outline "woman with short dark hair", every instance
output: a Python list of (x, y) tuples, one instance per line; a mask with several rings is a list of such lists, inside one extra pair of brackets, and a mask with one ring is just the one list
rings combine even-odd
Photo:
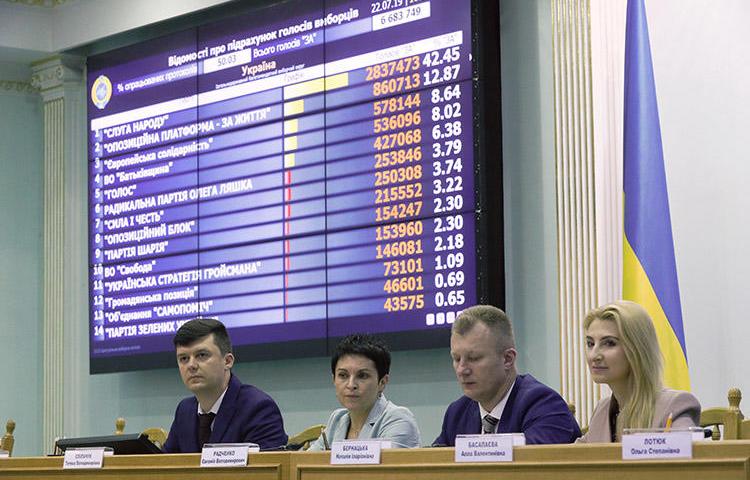
[[(325, 433), (329, 442), (347, 439), (378, 439), (389, 440), (393, 448), (419, 447), (421, 440), (415, 417), (409, 409), (395, 405), (383, 396), (383, 392), (388, 382), (391, 358), (388, 349), (380, 340), (368, 335), (356, 334), (344, 338), (335, 349), (331, 361), (331, 369), (337, 398), (343, 407), (334, 411), (327, 422)], [(312, 444), (309, 450), (323, 450), (326, 446), (322, 437)]]

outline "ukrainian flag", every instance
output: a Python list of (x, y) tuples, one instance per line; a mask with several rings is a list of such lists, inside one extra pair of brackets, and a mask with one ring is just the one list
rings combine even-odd
[(653, 320), (665, 361), (664, 384), (671, 388), (686, 390), (690, 389), (686, 349), (676, 268), (658, 111), (644, 0), (629, 0), (627, 9), (625, 60), (624, 111), (624, 220), (623, 263), (623, 298), (637, 302), (646, 308)]

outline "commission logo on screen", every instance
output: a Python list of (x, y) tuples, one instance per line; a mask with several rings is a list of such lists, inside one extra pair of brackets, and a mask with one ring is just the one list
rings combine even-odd
[(110, 100), (112, 95), (112, 85), (110, 79), (104, 75), (100, 75), (93, 83), (91, 91), (91, 99), (95, 106), (100, 109), (104, 109)]

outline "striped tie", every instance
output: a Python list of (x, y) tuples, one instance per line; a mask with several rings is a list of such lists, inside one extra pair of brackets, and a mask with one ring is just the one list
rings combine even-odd
[(482, 434), (494, 434), (497, 425), (499, 421), (498, 419), (489, 414), (488, 414), (483, 417), (482, 422)]

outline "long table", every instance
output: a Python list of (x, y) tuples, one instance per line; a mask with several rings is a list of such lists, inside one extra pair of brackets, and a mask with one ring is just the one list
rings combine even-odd
[(690, 480), (715, 480), (750, 479), (750, 441), (701, 442), (694, 445), (692, 460), (625, 461), (621, 459), (621, 446), (617, 444), (591, 445), (549, 445), (517, 447), (514, 451), (514, 461), (506, 463), (453, 463), (453, 448), (441, 448), (383, 451), (380, 465), (329, 465), (330, 454), (326, 452), (272, 452), (251, 454), (246, 468), (212, 468), (208, 471), (200, 466), (200, 454), (118, 456), (105, 458), (103, 468), (96, 470), (62, 470), (62, 457), (37, 457), (0, 459), (0, 478), (54, 480), (67, 479), (196, 479), (209, 477), (216, 480), (249, 478), (255, 480), (351, 480), (455, 480), (511, 479), (558, 480), (579, 480), (583, 478), (629, 479)]

